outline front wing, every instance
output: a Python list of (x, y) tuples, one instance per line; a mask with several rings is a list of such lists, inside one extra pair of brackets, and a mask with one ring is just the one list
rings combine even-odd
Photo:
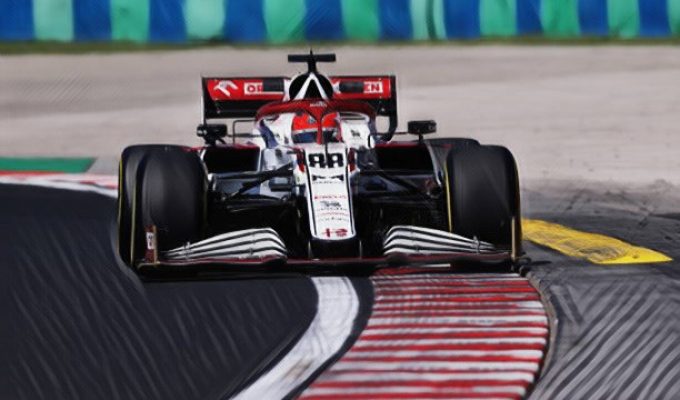
[(394, 226), (386, 234), (384, 240), (384, 254), (376, 257), (362, 257), (311, 259), (289, 258), (283, 241), (273, 229), (267, 228), (251, 229), (223, 234), (168, 251), (155, 253), (155, 257), (139, 264), (140, 268), (149, 269), (201, 267), (223, 269), (248, 269), (293, 268), (312, 269), (346, 267), (387, 267), (409, 265), (444, 264), (465, 262), (488, 263), (500, 263), (512, 261), (511, 251), (496, 250), (491, 244), (434, 229), (411, 226)]

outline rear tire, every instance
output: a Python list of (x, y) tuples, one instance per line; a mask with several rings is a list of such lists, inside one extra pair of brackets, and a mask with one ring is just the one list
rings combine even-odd
[(449, 230), (453, 233), (491, 243), (499, 249), (510, 250), (515, 254), (521, 254), (521, 238), (519, 182), (516, 164), (514, 158), (509, 150), (500, 146), (462, 146), (452, 149), (448, 155), (446, 165), (447, 194), (446, 198), (449, 217)]

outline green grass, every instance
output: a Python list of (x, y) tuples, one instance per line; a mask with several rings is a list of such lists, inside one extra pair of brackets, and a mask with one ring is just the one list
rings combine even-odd
[(640, 46), (657, 45), (661, 46), (680, 45), (680, 37), (673, 37), (657, 39), (643, 38), (624, 39), (604, 37), (563, 38), (549, 38), (538, 36), (531, 37), (493, 38), (486, 38), (467, 40), (427, 41), (395, 41), (373, 42), (349, 41), (325, 42), (308, 42), (272, 44), (242, 44), (223, 42), (194, 42), (170, 44), (156, 43), (110, 42), (0, 42), (0, 54), (7, 55), (38, 54), (75, 54), (98, 53), (139, 52), (187, 50), (205, 48), (228, 48), (263, 49), (271, 47), (285, 47), (290, 46), (301, 47), (314, 46), (335, 47), (358, 46), (378, 46), (382, 47), (399, 46), (450, 46), (521, 45), (532, 46), (536, 45), (585, 46), (611, 45)]

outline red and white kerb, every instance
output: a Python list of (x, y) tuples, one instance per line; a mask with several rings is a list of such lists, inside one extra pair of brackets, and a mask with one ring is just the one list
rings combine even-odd
[(548, 320), (538, 294), (526, 279), (514, 274), (451, 274), (429, 273), (405, 274), (389, 270), (371, 278), (375, 293), (375, 300), (371, 316), (365, 329), (349, 351), (305, 390), (300, 398), (305, 400), (318, 399), (522, 399), (535, 381), (545, 353), (548, 339)]

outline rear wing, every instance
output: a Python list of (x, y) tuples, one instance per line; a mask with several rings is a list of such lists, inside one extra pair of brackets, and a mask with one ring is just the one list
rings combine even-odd
[[(204, 120), (211, 119), (217, 119), (254, 118), (259, 108), (270, 102), (283, 101), (290, 79), (283, 77), (203, 77), (202, 82), (202, 93), (203, 115)], [(396, 76), (387, 76), (338, 76), (330, 78), (334, 91), (333, 98), (343, 100), (355, 100), (367, 102), (375, 109), (377, 115), (389, 118), (389, 132), (395, 132), (397, 124)]]

